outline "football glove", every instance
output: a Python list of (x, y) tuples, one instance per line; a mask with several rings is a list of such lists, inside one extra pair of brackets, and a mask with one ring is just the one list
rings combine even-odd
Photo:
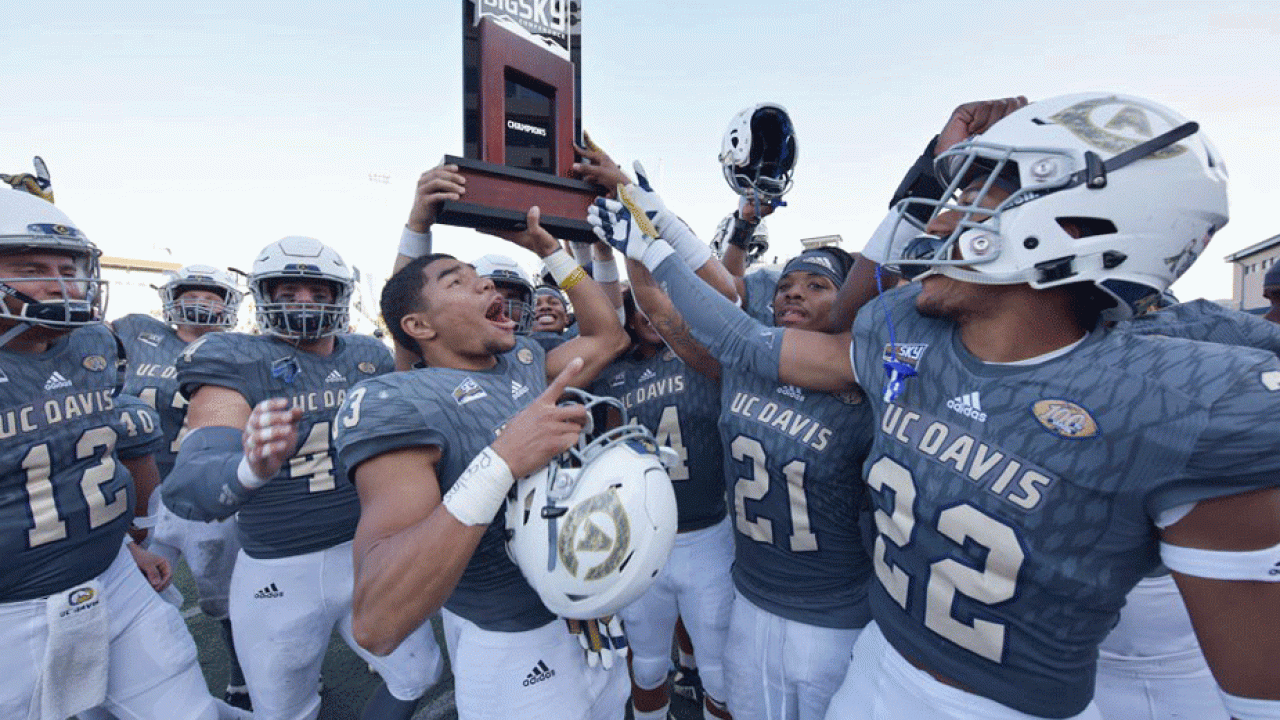
[(583, 649), (589, 667), (600, 667), (607, 670), (612, 668), (616, 657), (625, 657), (628, 650), (628, 644), (621, 618), (615, 614), (603, 618), (588, 620), (578, 620), (566, 619), (569, 632), (577, 637)]
[(658, 238), (656, 230), (639, 209), (630, 201), (626, 188), (618, 186), (620, 201), (598, 197), (588, 209), (588, 221), (597, 236), (630, 258), (644, 264), (651, 269), (672, 252), (670, 246)]

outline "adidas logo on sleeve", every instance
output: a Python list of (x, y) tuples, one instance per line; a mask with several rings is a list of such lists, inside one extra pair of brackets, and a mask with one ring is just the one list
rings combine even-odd
[(985, 424), (988, 415), (982, 410), (979, 392), (974, 391), (952, 399), (947, 402), (947, 407), (960, 414), (976, 420)]

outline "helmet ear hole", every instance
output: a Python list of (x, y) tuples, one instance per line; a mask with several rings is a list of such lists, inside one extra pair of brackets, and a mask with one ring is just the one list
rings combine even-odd
[(1063, 230), (1076, 239), (1114, 234), (1118, 232), (1114, 222), (1104, 218), (1089, 217), (1059, 217), (1055, 219)]

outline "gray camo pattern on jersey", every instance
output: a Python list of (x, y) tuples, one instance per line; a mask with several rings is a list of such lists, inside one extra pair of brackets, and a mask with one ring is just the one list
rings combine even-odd
[(105, 324), (83, 327), (57, 340), (46, 352), (31, 354), (0, 350), (0, 602), (38, 598), (75, 586), (103, 572), (120, 552), (125, 530), (132, 521), (134, 504), (133, 483), (116, 455), (121, 427), (121, 411), (115, 400), (117, 344)]
[(328, 357), (298, 351), (294, 346), (271, 336), (221, 332), (211, 333), (190, 344), (177, 359), (179, 390), (189, 398), (204, 384), (236, 390), (251, 407), (268, 398), (285, 397), (304, 412), (298, 428), (298, 448), (279, 474), (258, 490), (238, 509), (237, 522), (239, 537), (246, 554), (261, 559), (288, 557), (325, 549), (352, 539), (359, 515), (359, 501), (354, 487), (346, 479), (331, 442), (333, 420), (350, 387), (361, 380), (389, 372), (395, 367), (388, 347), (369, 336), (338, 334), (334, 351)]
[(1280, 456), (1274, 449), (1280, 430), (1280, 362), (1268, 352), (1098, 329), (1067, 355), (1030, 367), (986, 365), (977, 360), (961, 345), (953, 323), (924, 317), (913, 310), (918, 284), (884, 294), (893, 318), (900, 356), (909, 358), (919, 373), (892, 404), (883, 402), (888, 331), (879, 305), (857, 316), (853, 353), (857, 374), (873, 401), (877, 430), (866, 470), (878, 534), (872, 557), (880, 580), (871, 590), (872, 613), (888, 639), (906, 655), (988, 697), (1029, 714), (1062, 718), (1080, 712), (1092, 697), (1098, 644), (1109, 631), (1128, 590), (1159, 563), (1154, 517), (1166, 508), (1280, 482)]
[(719, 522), (725, 515), (725, 497), (723, 477), (723, 452), (717, 428), (720, 384), (701, 375), (682, 361), (669, 349), (664, 347), (646, 360), (629, 353), (603, 370), (592, 387), (592, 393), (619, 398), (632, 418), (654, 433), (659, 444), (671, 447), (678, 453), (678, 463), (668, 469), (676, 495), (678, 512), (678, 530), (683, 532), (704, 528)]
[(799, 388), (724, 367), (722, 378), (719, 428), (724, 450), (726, 483), (736, 530), (733, 575), (737, 590), (756, 605), (772, 613), (799, 622), (823, 627), (859, 628), (870, 619), (865, 595), (871, 568), (859, 534), (858, 511), (864, 495), (859, 473), (870, 443), (870, 405), (859, 391), (837, 396)]
[(167, 476), (176, 459), (179, 436), (185, 418), (187, 401), (178, 391), (175, 361), (186, 345), (168, 324), (147, 315), (131, 314), (118, 319), (112, 323), (117, 335), (125, 345), (129, 363), (124, 388), (124, 393), (145, 399), (159, 413), (163, 434), (167, 441), (156, 454), (156, 461), (162, 477)]
[[(353, 389), (341, 412), (335, 441), (341, 465), (353, 473), (362, 462), (393, 450), (409, 447), (437, 446), (443, 455), (435, 467), (442, 497), (473, 459), (495, 439), (505, 424), (546, 388), (545, 354), (533, 339), (519, 337), (513, 350), (500, 356), (497, 365), (489, 370), (469, 371), (440, 368), (415, 369), (368, 380)], [(505, 545), (505, 510), (501, 510), (489, 525), (445, 607), (488, 631), (517, 632), (539, 627), (554, 619), (509, 557)]]

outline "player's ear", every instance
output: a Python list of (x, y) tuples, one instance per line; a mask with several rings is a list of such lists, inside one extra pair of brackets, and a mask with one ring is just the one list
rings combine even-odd
[(435, 338), (437, 334), (436, 330), (432, 326), (427, 317), (425, 312), (415, 312), (409, 313), (402, 317), (400, 323), (402, 329), (410, 336), (419, 341), (429, 341)]

